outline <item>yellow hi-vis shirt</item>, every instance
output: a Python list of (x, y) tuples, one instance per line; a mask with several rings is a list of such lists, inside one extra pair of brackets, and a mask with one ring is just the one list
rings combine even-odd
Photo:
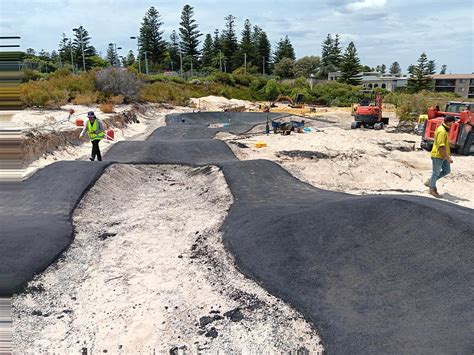
[(446, 147), (446, 151), (447, 155), (451, 155), (449, 141), (449, 136), (448, 132), (446, 128), (442, 123), (435, 131), (434, 142), (433, 147), (431, 151), (431, 158), (445, 159), (445, 158), (441, 153), (439, 150), (440, 147)]

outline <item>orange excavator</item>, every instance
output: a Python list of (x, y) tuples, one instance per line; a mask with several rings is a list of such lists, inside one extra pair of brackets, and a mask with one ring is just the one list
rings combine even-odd
[(389, 117), (382, 117), (382, 98), (381, 94), (377, 92), (375, 95), (375, 103), (369, 103), (369, 99), (364, 99), (355, 107), (354, 118), (355, 121), (351, 123), (351, 129), (354, 129), (362, 127), (367, 128), (372, 128), (376, 130), (384, 129), (384, 125), (388, 125), (389, 121)]
[(443, 123), (445, 116), (453, 116), (456, 120), (449, 130), (449, 140), (451, 149), (456, 153), (462, 155), (469, 155), (474, 144), (474, 112), (474, 103), (470, 102), (448, 102), (444, 111), (440, 111), (438, 106), (429, 108), (427, 113), (428, 119), (424, 124), (422, 131), (422, 138), (421, 147), (426, 150), (431, 150), (433, 145), (435, 131), (438, 126)]

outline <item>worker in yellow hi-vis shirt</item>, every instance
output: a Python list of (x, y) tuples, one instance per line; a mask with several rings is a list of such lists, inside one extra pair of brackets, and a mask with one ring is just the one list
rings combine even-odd
[(449, 131), (456, 119), (452, 116), (447, 116), (442, 124), (435, 130), (434, 143), (431, 151), (432, 167), (432, 176), (424, 184), (430, 188), (430, 194), (438, 198), (440, 197), (436, 185), (436, 181), (452, 172), (450, 166), (453, 162), (451, 155), (449, 141)]
[(96, 156), (99, 161), (103, 161), (99, 147), (99, 143), (101, 139), (105, 137), (104, 128), (102, 122), (98, 119), (96, 117), (93, 111), (89, 111), (87, 116), (89, 120), (85, 124), (83, 129), (80, 135), (80, 139), (87, 131), (87, 134), (92, 143), (92, 148), (90, 160), (94, 161)]

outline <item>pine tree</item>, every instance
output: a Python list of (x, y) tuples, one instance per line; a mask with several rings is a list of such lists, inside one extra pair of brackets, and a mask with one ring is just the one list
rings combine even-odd
[(166, 42), (162, 39), (163, 32), (161, 28), (163, 24), (159, 13), (153, 6), (145, 13), (139, 33), (139, 44), (141, 57), (146, 50), (146, 52), (150, 61), (158, 65), (161, 65), (165, 56), (166, 46)]
[(54, 49), (51, 53), (50, 58), (50, 60), (58, 65), (60, 64), (60, 60), (58, 52), (57, 53)]
[(386, 65), (384, 64), (383, 63), (380, 67), (380, 72), (383, 74), (387, 73), (386, 72)]
[(118, 65), (118, 59), (114, 46), (114, 44), (110, 43), (107, 49), (106, 59), (110, 64), (110, 65), (114, 66)]
[(271, 74), (270, 69), (272, 63), (271, 60), (271, 44), (266, 33), (262, 29), (258, 35), (257, 45), (258, 61), (259, 72), (267, 74)]
[(179, 39), (177, 34), (175, 30), (173, 30), (170, 36), (170, 41), (167, 46), (168, 51), (172, 65), (171, 64), (172, 69), (173, 69), (177, 68), (180, 62), (180, 52)]
[(213, 41), (211, 34), (206, 34), (205, 39), (203, 44), (201, 61), (204, 68), (207, 67), (212, 67), (213, 65), (213, 59), (215, 56)]
[(410, 76), (408, 80), (407, 87), (410, 92), (414, 93), (418, 92), (422, 90), (431, 90), (433, 87), (433, 82), (431, 77), (435, 72), (436, 65), (434, 61), (429, 61), (426, 54), (422, 53), (418, 60), (418, 65), (410, 65), (408, 69)]
[(215, 29), (214, 31), (213, 44), (213, 49), (214, 53), (216, 53), (220, 50), (222, 50), (222, 48), (221, 37), (218, 29)]
[(241, 34), (241, 40), (239, 44), (239, 48), (237, 56), (235, 59), (235, 64), (239, 67), (244, 65), (245, 57), (246, 55), (247, 68), (251, 66), (256, 63), (257, 50), (253, 38), (252, 27), (250, 22), (247, 18), (244, 24), (244, 28)]
[(66, 37), (65, 33), (63, 33), (59, 43), (59, 48), (58, 53), (60, 57), (60, 59), (63, 64), (66, 63), (71, 63), (71, 44), (70, 39), (66, 38)]
[(127, 55), (126, 59), (125, 60), (125, 66), (132, 66), (134, 65), (136, 60), (134, 54), (132, 50), (130, 50)]
[(193, 65), (197, 65), (197, 60), (200, 53), (198, 48), (200, 43), (199, 37), (203, 35), (198, 29), (197, 30), (198, 26), (195, 19), (193, 19), (194, 13), (193, 7), (189, 5), (184, 5), (181, 15), (181, 19), (179, 31), (179, 35), (181, 39), (180, 44), (180, 48), (183, 56), (193, 61)]
[(446, 74), (447, 66), (446, 64), (443, 64), (441, 67), (440, 73), (438, 74)]
[(396, 60), (395, 63), (394, 61), (390, 67), (389, 72), (389, 73), (394, 76), (400, 76), (401, 74), (401, 69), (400, 65)]
[(358, 57), (356, 48), (353, 42), (350, 42), (346, 49), (340, 64), (341, 75), (338, 80), (343, 83), (354, 85), (360, 85), (361, 81), (361, 74), (360, 76), (361, 66), (360, 61)]
[[(321, 59), (321, 63), (320, 68), (318, 72), (318, 77), (322, 79), (327, 79), (329, 72), (335, 72), (338, 68), (334, 63), (333, 54), (334, 56), (334, 41), (330, 34), (328, 34), (325, 40), (322, 45)], [(341, 58), (339, 65), (342, 61)]]
[(225, 28), (223, 32), (221, 37), (221, 41), (222, 51), (225, 58), (225, 65), (226, 71), (232, 71), (236, 68), (236, 64), (233, 61), (236, 55), (238, 48), (238, 43), (236, 34), (235, 29), (235, 17), (231, 14), (225, 17)]
[(340, 39), (339, 34), (336, 34), (336, 35), (332, 43), (332, 46), (329, 48), (330, 52), (330, 61), (334, 67), (339, 68), (342, 58), (342, 50), (340, 47)]
[(96, 55), (96, 51), (94, 47), (90, 43), (91, 38), (88, 33), (82, 25), (74, 30), (74, 39), (72, 45), (74, 56), (76, 59), (78, 67), (81, 68), (83, 67), (83, 55), (82, 50), (84, 53), (85, 65), (86, 69), (90, 69), (92, 66), (92, 61), (90, 58)]
[(277, 47), (275, 51), (274, 57), (274, 61), (275, 65), (277, 63), (284, 58), (288, 58), (292, 60), (295, 60), (296, 58), (294, 50), (290, 40), (288, 36), (286, 35), (284, 39), (282, 37), (280, 40), (277, 44)]

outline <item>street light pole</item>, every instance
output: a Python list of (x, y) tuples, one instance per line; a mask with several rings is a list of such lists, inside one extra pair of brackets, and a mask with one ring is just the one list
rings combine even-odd
[(72, 37), (70, 40), (69, 38), (69, 43), (70, 51), (71, 61), (73, 75), (75, 72), (74, 67), (73, 54), (72, 41)]
[(137, 53), (138, 65), (138, 69), (139, 73), (141, 73), (141, 69), (140, 54), (140, 48), (139, 41), (138, 37), (134, 36), (131, 36), (130, 39), (137, 39)]

